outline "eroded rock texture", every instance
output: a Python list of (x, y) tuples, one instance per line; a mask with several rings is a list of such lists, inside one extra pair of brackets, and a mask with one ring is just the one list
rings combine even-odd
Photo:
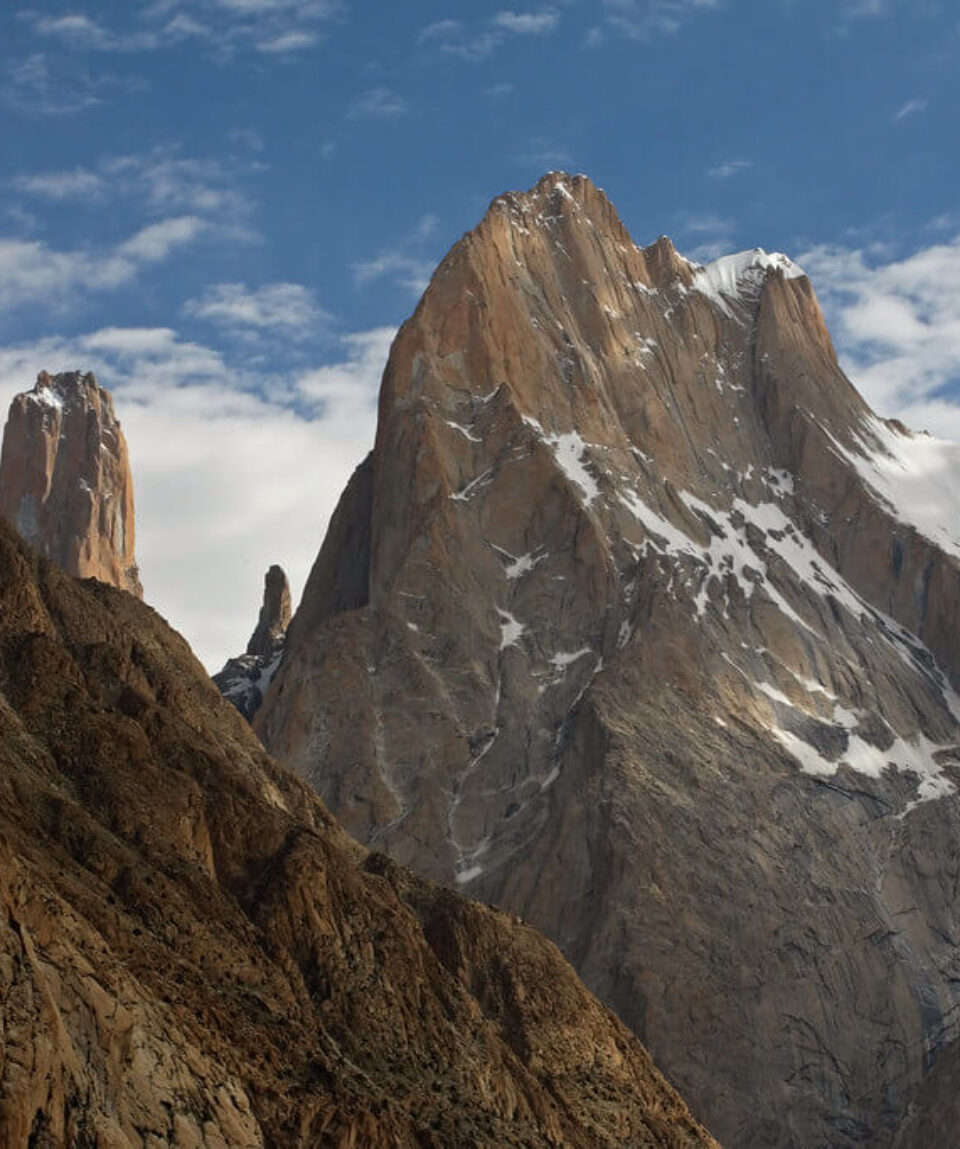
[(702, 268), (683, 259), (666, 239), (637, 248), (608, 201), (586, 178), (551, 174), (529, 192), (497, 198), (482, 223), (451, 250), (394, 345), (382, 386), (375, 448), (346, 488), (289, 633), (283, 661), (255, 723), (268, 748), (312, 783), (351, 831), (426, 875), (525, 916), (556, 940), (590, 986), (633, 1027), (721, 1139), (737, 1147), (889, 1144), (929, 1070), (958, 1034), (960, 809), (956, 790), (960, 667), (957, 451), (877, 419), (841, 372), (810, 281), (787, 258), (754, 251)]
[(31, 552), (0, 522), (0, 1144), (11, 1149), (206, 1147), (210, 1149), (558, 1146), (713, 1146), (633, 1035), (585, 990), (555, 948), (518, 920), (427, 884), (348, 839), (307, 786), (270, 760), (244, 720), (220, 696), (181, 638), (144, 604), (101, 583), (77, 583)]
[(92, 374), (66, 373), (52, 376), (43, 371), (33, 389), (14, 397), (4, 431), (0, 472), (0, 512), (39, 553), (58, 563), (67, 573), (80, 578), (93, 577), (142, 597), (135, 555), (134, 495), (127, 448), (109, 393), (98, 385)]

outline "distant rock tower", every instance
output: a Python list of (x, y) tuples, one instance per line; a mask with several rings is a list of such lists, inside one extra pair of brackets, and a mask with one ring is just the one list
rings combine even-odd
[(263, 600), (257, 624), (243, 655), (230, 659), (213, 679), (225, 697), (250, 721), (260, 707), (269, 684), (279, 665), (292, 612), (290, 589), (286, 574), (280, 566), (272, 565), (265, 575)]
[(133, 486), (127, 448), (109, 393), (99, 386), (92, 373), (69, 372), (52, 376), (42, 371), (33, 389), (16, 396), (11, 404), (0, 457), (0, 512), (35, 549), (75, 577), (92, 577), (143, 597), (135, 555), (135, 520)]

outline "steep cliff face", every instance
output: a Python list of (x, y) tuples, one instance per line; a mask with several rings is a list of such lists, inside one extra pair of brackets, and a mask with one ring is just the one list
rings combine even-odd
[(36, 557), (0, 522), (0, 1144), (10, 1149), (258, 1147), (589, 1146), (714, 1146), (629, 1031), (587, 993), (555, 948), (518, 920), (429, 885), (348, 839), (308, 788), (269, 759), (246, 723), (219, 695), (183, 641), (142, 603), (103, 584), (74, 582), (48, 561)]
[(886, 1143), (938, 1054), (957, 1034), (958, 740), (958, 530), (943, 508), (960, 506), (956, 451), (877, 419), (841, 372), (810, 281), (788, 259), (755, 250), (701, 268), (682, 258), (667, 240), (636, 248), (607, 199), (585, 178), (552, 174), (528, 193), (505, 195), (443, 261), (414, 315), (399, 333), (383, 380), (375, 451), (347, 487), (290, 630), (283, 661), (255, 723), (269, 749), (314, 784), (351, 831), (425, 874), (524, 915), (556, 940), (587, 981), (639, 1033), (722, 1139), (740, 1146)]
[(281, 659), (287, 629), (291, 620), (292, 606), (288, 579), (282, 568), (273, 564), (265, 575), (263, 599), (258, 621), (244, 654), (228, 660), (220, 672), (213, 676), (213, 680), (226, 698), (250, 721), (261, 705), (265, 693)]
[(33, 389), (14, 397), (5, 427), (0, 465), (0, 512), (32, 546), (77, 578), (93, 577), (143, 597), (135, 557), (135, 522), (133, 487), (127, 448), (109, 393), (98, 385), (92, 374), (68, 373), (53, 376), (41, 372)]

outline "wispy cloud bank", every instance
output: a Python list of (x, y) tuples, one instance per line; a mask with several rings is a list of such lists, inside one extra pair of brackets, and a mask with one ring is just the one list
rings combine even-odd
[(928, 100), (916, 98), (908, 101), (901, 106), (894, 116), (894, 122), (899, 122), (924, 112), (928, 106)]
[(526, 167), (531, 167), (541, 174), (549, 170), (569, 169), (572, 165), (573, 156), (568, 148), (561, 143), (544, 137), (535, 137), (529, 143), (526, 149), (518, 157), (518, 161)]
[(318, 328), (328, 326), (333, 318), (317, 304), (314, 294), (304, 286), (292, 283), (274, 283), (251, 289), (240, 283), (226, 283), (211, 286), (198, 298), (184, 304), (184, 313), (192, 317), (209, 321), (235, 331), (276, 332), (288, 338), (304, 339), (316, 336)]
[(740, 159), (735, 159), (723, 162), (709, 169), (707, 174), (714, 179), (723, 181), (744, 173), (754, 166), (752, 161)]
[(69, 170), (23, 175), (13, 178), (10, 183), (13, 188), (30, 196), (57, 202), (72, 200), (93, 200), (100, 199), (106, 191), (106, 185), (102, 176), (97, 172), (81, 168)]
[(472, 62), (478, 62), (487, 58), (510, 37), (533, 37), (549, 35), (560, 23), (560, 12), (551, 6), (536, 11), (522, 12), (503, 10), (496, 13), (485, 22), (469, 25), (458, 19), (447, 18), (431, 23), (421, 30), (417, 41), (420, 46), (432, 49), (442, 54), (456, 57)]
[(13, 394), (31, 385), (39, 370), (92, 369), (113, 392), (130, 449), (136, 487), (138, 554), (147, 600), (183, 632), (211, 671), (243, 647), (257, 618), (264, 570), (273, 561), (286, 566), (296, 596), (321, 543), (328, 519), (350, 474), (373, 443), (379, 382), (395, 330), (386, 327), (351, 334), (340, 340), (333, 362), (290, 375), (265, 378), (245, 371), (208, 346), (184, 340), (171, 328), (106, 328), (72, 339), (52, 338), (27, 346), (0, 347), (0, 410), (5, 411)]
[(54, 307), (64, 307), (80, 293), (111, 291), (134, 280), (144, 267), (167, 259), (173, 251), (194, 241), (207, 227), (206, 222), (195, 216), (181, 216), (164, 220), (142, 229), (112, 248), (100, 249), (55, 250), (42, 242), (0, 238), (0, 310), (12, 310), (39, 303)]
[(731, 252), (735, 249), (734, 235), (735, 231), (735, 221), (713, 212), (687, 212), (680, 216), (677, 239), (683, 254), (688, 258), (696, 262), (705, 263)]
[(522, 35), (544, 35), (552, 31), (557, 27), (560, 17), (556, 9), (548, 8), (537, 12), (519, 13), (509, 10), (499, 12), (493, 18), (493, 26), (512, 33)]
[(437, 228), (437, 218), (428, 213), (422, 217), (412, 231), (391, 247), (382, 250), (371, 258), (353, 263), (352, 269), (354, 281), (359, 287), (387, 277), (414, 295), (420, 295), (428, 284), (437, 261), (426, 249)]
[(294, 52), (301, 52), (316, 46), (321, 42), (321, 36), (317, 32), (297, 31), (290, 31), (259, 41), (256, 46), (260, 52), (272, 55), (284, 54)]
[(95, 78), (83, 70), (59, 68), (54, 72), (45, 53), (35, 53), (8, 66), (0, 82), (0, 103), (10, 109), (31, 117), (49, 117), (76, 116), (100, 105), (109, 89), (138, 83), (101, 73)]
[(93, 166), (42, 172), (23, 173), (10, 181), (11, 188), (27, 196), (59, 202), (71, 200), (93, 202), (122, 198), (129, 199), (152, 215), (186, 212), (214, 216), (219, 224), (237, 224), (248, 215), (248, 201), (238, 186), (244, 174), (256, 167), (255, 163), (184, 156), (178, 149), (157, 147), (144, 154), (106, 156)]
[(405, 99), (387, 87), (378, 87), (364, 92), (354, 103), (349, 110), (348, 115), (352, 118), (385, 118), (390, 119), (402, 116), (409, 112), (409, 105)]
[(960, 384), (960, 235), (951, 241), (924, 248), (905, 258), (891, 260), (872, 250), (819, 245), (799, 257), (822, 298), (849, 375), (882, 415), (897, 415), (912, 425), (960, 439), (960, 412), (957, 389)]
[(53, 15), (28, 10), (20, 15), (38, 37), (53, 39), (72, 51), (127, 54), (165, 50), (188, 41), (197, 42), (218, 55), (228, 55), (246, 48), (277, 56), (314, 47), (322, 38), (317, 27), (336, 18), (341, 12), (341, 4), (326, 0), (157, 0), (145, 6), (132, 7), (112, 27), (81, 13)]
[(487, 28), (468, 28), (461, 20), (445, 19), (426, 26), (420, 33), (417, 41), (420, 46), (432, 49), (442, 54), (456, 57), (472, 62), (477, 62), (488, 57), (502, 43), (502, 36)]
[(64, 48), (77, 52), (118, 53), (132, 53), (152, 51), (173, 46), (191, 38), (203, 39), (211, 35), (211, 29), (190, 17), (180, 14), (151, 27), (117, 31), (83, 14), (70, 14), (55, 16), (28, 10), (21, 13), (21, 17), (38, 37), (56, 41)]
[(843, 17), (852, 19), (876, 17), (886, 14), (892, 7), (890, 0), (841, 0), (840, 10)]
[(618, 34), (637, 41), (645, 42), (660, 36), (676, 34), (689, 19), (701, 12), (722, 8), (721, 0), (600, 0), (603, 12), (602, 23), (594, 26), (587, 36), (587, 44), (597, 44), (604, 39), (603, 26)]

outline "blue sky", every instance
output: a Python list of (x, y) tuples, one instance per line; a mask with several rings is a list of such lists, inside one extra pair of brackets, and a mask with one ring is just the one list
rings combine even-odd
[(550, 168), (584, 171), (607, 190), (638, 243), (667, 232), (687, 255), (701, 260), (755, 245), (789, 252), (811, 272), (848, 369), (876, 406), (946, 435), (960, 436), (956, 387), (960, 374), (960, 13), (948, 0), (560, 0), (552, 4), (351, 3), (347, 0), (51, 0), (3, 7), (0, 39), (0, 404), (42, 368), (93, 367), (113, 390), (131, 444), (138, 495), (139, 550), (147, 596), (188, 636), (209, 666), (243, 644), (254, 620), (262, 572), (273, 560), (287, 564), (298, 591), (344, 481), (372, 439), (376, 387), (392, 332), (411, 310), (434, 265), (500, 191), (528, 186)]

